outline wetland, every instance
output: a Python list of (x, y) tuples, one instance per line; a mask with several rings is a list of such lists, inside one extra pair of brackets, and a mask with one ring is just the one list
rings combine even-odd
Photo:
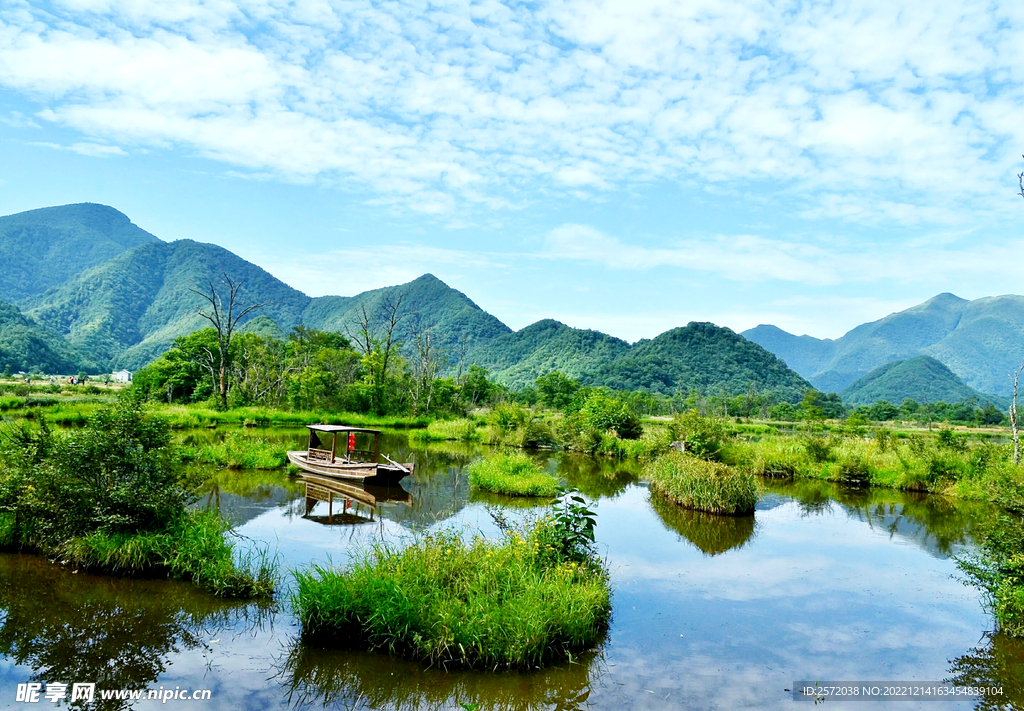
[[(1024, 702), (1024, 644), (996, 633), (978, 589), (964, 585), (953, 557), (972, 548), (996, 510), (991, 503), (886, 489), (855, 487), (815, 480), (765, 480), (753, 516), (715, 516), (670, 505), (647, 490), (638, 462), (570, 452), (531, 452), (535, 464), (579, 490), (597, 515), (596, 545), (609, 570), (613, 608), (608, 630), (595, 647), (567, 662), (532, 671), (448, 671), (375, 653), (325, 649), (302, 642), (297, 614), (289, 601), (296, 581), (287, 571), (321, 565), (345, 566), (377, 542), (402, 547), (447, 529), (494, 539), (502, 536), (492, 512), (517, 521), (540, 515), (547, 500), (504, 496), (472, 487), (468, 467), (489, 448), (477, 443), (410, 441), (408, 432), (386, 432), (381, 451), (417, 467), (395, 495), (328, 513), (327, 502), (307, 502), (303, 485), (280, 470), (231, 469), (193, 462), (205, 480), (198, 506), (217, 510), (235, 526), (233, 541), (239, 551), (270, 549), (285, 573), (275, 601), (239, 602), (218, 598), (184, 582), (100, 576), (52, 564), (39, 555), (0, 554), (0, 676), (13, 704), (17, 684), (95, 682), (98, 688), (210, 689), (208, 708), (253, 709), (321, 708), (360, 709), (788, 708), (811, 703), (793, 700), (789, 690), (796, 679), (938, 681), (1003, 686), (1004, 696), (984, 708), (1019, 708)], [(304, 447), (304, 428), (260, 429), (258, 436), (287, 450)], [(233, 435), (223, 429), (181, 431), (177, 436), (184, 446), (206, 447)], [(109, 699), (89, 708), (155, 708), (160, 702)], [(942, 708), (975, 708), (975, 700), (942, 701)]]

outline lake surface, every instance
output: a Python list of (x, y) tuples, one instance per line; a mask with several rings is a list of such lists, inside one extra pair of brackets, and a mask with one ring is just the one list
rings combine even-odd
[[(34, 555), (0, 555), (0, 707), (27, 707), (15, 702), (17, 684), (95, 682), (100, 689), (210, 689), (209, 702), (98, 700), (81, 708), (344, 709), (447, 709), (476, 704), (479, 709), (744, 709), (813, 707), (812, 699), (792, 699), (793, 681), (944, 681), (1003, 686), (1004, 695), (982, 704), (967, 698), (923, 701), (825, 701), (825, 708), (1024, 709), (1024, 645), (986, 633), (993, 627), (977, 591), (960, 583), (952, 556), (972, 546), (972, 535), (992, 512), (987, 505), (879, 490), (849, 490), (815, 482), (771, 483), (753, 518), (718, 518), (684, 511), (652, 499), (634, 464), (569, 454), (537, 456), (591, 500), (598, 514), (597, 539), (610, 568), (614, 592), (612, 625), (602, 646), (575, 663), (527, 673), (445, 672), (375, 654), (328, 651), (301, 646), (286, 591), (273, 606), (225, 603), (186, 584), (102, 577), (61, 569)], [(538, 515), (544, 508), (471, 492), (463, 467), (484, 449), (466, 445), (410, 445), (403, 434), (389, 434), (381, 449), (397, 461), (416, 461), (416, 475), (403, 481), (405, 500), (341, 511), (319, 502), (307, 516), (302, 486), (280, 473), (218, 471), (204, 491), (202, 504), (217, 507), (237, 524), (241, 547), (269, 545), (286, 569), (345, 560), (377, 541), (401, 543), (443, 526), (494, 537), (498, 535), (487, 508), (500, 505), (512, 517)], [(304, 447), (305, 431), (263, 433), (294, 449)]]

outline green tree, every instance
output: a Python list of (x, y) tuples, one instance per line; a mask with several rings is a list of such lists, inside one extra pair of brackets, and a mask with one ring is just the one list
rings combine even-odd
[(580, 383), (556, 370), (538, 378), (535, 382), (540, 401), (543, 405), (560, 410), (565, 409), (569, 404), (573, 396), (580, 388)]

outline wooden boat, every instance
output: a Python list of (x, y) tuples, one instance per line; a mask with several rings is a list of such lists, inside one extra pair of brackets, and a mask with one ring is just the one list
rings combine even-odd
[[(395, 462), (385, 455), (386, 463), (380, 463), (379, 439), (381, 432), (376, 430), (338, 425), (312, 424), (306, 426), (310, 431), (307, 451), (288, 451), (287, 455), (290, 462), (309, 474), (336, 479), (356, 480), (375, 485), (393, 485), (413, 472), (414, 464)], [(330, 448), (326, 447), (319, 435), (331, 435)], [(339, 435), (343, 435), (342, 449), (339, 453)], [(365, 456), (367, 460), (359, 460), (358, 456)], [(356, 446), (361, 443), (362, 449)]]

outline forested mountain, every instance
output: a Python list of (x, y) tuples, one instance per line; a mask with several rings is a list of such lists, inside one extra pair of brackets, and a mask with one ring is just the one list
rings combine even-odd
[(948, 367), (970, 387), (985, 393), (1008, 395), (1010, 390), (1009, 374), (1024, 360), (1024, 297), (1011, 295), (968, 301), (945, 292), (915, 307), (857, 327), (835, 341), (792, 335), (773, 326), (759, 326), (742, 334), (775, 353), (821, 391), (841, 391), (880, 365), (921, 355), (930, 355)]
[(9, 368), (11, 372), (28, 371), (35, 367), (46, 373), (77, 373), (81, 368), (90, 369), (96, 365), (76, 351), (57, 333), (40, 325), (20, 312), (16, 306), (5, 302), (0, 302), (0, 369)]
[(799, 400), (810, 385), (778, 358), (763, 348), (728, 329), (709, 323), (692, 322), (685, 327), (673, 329), (650, 340), (639, 340), (627, 353), (608, 364), (598, 368), (582, 379), (586, 384), (603, 385), (616, 389), (634, 390), (644, 389), (667, 394), (693, 389), (709, 394), (724, 392), (730, 395), (745, 394), (752, 385), (760, 392), (773, 391), (779, 399), (794, 402)]
[(249, 262), (216, 245), (181, 240), (173, 243), (153, 242), (139, 246), (77, 276), (65, 284), (44, 294), (27, 313), (41, 323), (67, 336), (72, 345), (106, 367), (136, 369), (168, 348), (175, 338), (209, 324), (196, 312), (204, 300), (191, 289), (207, 290), (211, 281), (223, 291), (219, 281), (224, 272), (243, 284), (239, 294), (245, 304), (266, 303), (259, 313), (288, 326), (301, 321), (301, 314), (311, 299)]
[(239, 297), (244, 304), (263, 303), (244, 330), (280, 337), (297, 325), (353, 335), (365, 314), (378, 337), (392, 310), (398, 321), (393, 335), (411, 356), (416, 336), (429, 331), (433, 347), (444, 350), (450, 367), (462, 359), (488, 369), (496, 380), (514, 388), (530, 384), (538, 377), (556, 369), (586, 384), (669, 393), (694, 389), (707, 394), (745, 394), (751, 386), (787, 400), (797, 401), (809, 384), (768, 351), (785, 360), (823, 391), (841, 390), (880, 365), (924, 354), (935, 356), (976, 390), (999, 393), (1008, 390), (1006, 374), (1015, 368), (1024, 350), (1024, 297), (1006, 296), (968, 302), (946, 293), (916, 307), (861, 326), (835, 341), (794, 336), (769, 325), (746, 331), (749, 340), (714, 324), (693, 323), (632, 345), (610, 335), (544, 320), (516, 332), (432, 275), (350, 297), (330, 296), (311, 298), (221, 247), (184, 240), (165, 244), (110, 207), (86, 204), (43, 209), (0, 218), (0, 294), (19, 299), (25, 316), (12, 307), (0, 307), (0, 344), (14, 370), (37, 366), (54, 370), (138, 368), (168, 348), (175, 338), (208, 325), (196, 311), (205, 302), (192, 289), (206, 290), (226, 274), (243, 284)]
[[(387, 304), (399, 304), (397, 336), (411, 350), (415, 334), (430, 328), (435, 346), (449, 351), (449, 360), (470, 346), (510, 332), (509, 328), (460, 293), (429, 274), (408, 284), (375, 290), (352, 297), (310, 297), (288, 286), (259, 267), (218, 246), (186, 240), (164, 243), (131, 224), (127, 217), (113, 209), (94, 205), (74, 205), (28, 212), (6, 218), (15, 236), (55, 235), (51, 245), (77, 245), (78, 251), (99, 258), (105, 249), (112, 257), (95, 266), (86, 264), (52, 288), (27, 300), (28, 314), (55, 335), (65, 336), (64, 350), (86, 369), (139, 368), (167, 349), (176, 337), (209, 325), (197, 312), (204, 300), (191, 290), (208, 291), (210, 283), (223, 292), (220, 281), (224, 273), (243, 284), (238, 296), (244, 305), (264, 303), (252, 316), (261, 320), (251, 328), (262, 334), (285, 333), (298, 324), (345, 333), (358, 331), (358, 317), (364, 307), (374, 329), (379, 331)], [(45, 271), (44, 265), (24, 266), (17, 269)], [(0, 266), (0, 278), (14, 271)], [(47, 356), (45, 363), (58, 362)]]
[(470, 351), (468, 361), (487, 369), (498, 382), (515, 389), (530, 385), (539, 377), (553, 371), (559, 371), (577, 380), (629, 352), (630, 346), (627, 342), (597, 331), (572, 328), (555, 320), (545, 319), (515, 332), (511, 332), (477, 346)]
[(0, 217), (0, 300), (21, 304), (51, 288), (60, 285), (85, 270), (100, 264), (133, 247), (158, 240), (153, 235), (132, 224), (128, 217), (111, 207), (85, 203), (58, 207), (46, 208)]
[(484, 311), (461, 292), (453, 289), (431, 274), (426, 274), (406, 284), (367, 291), (352, 297), (326, 296), (312, 299), (302, 315), (302, 321), (307, 327), (349, 334), (359, 331), (359, 321), (363, 312), (379, 321), (397, 305), (399, 318), (394, 334), (408, 349), (412, 347), (415, 337), (429, 329), (432, 337), (432, 346), (447, 350), (449, 363), (453, 366), (461, 353), (467, 351), (476, 344), (486, 343), (497, 337), (511, 333), (511, 329), (492, 315)]
[(974, 397), (980, 404), (990, 400), (1002, 407), (1004, 398), (985, 395), (969, 387), (946, 366), (930, 356), (917, 356), (910, 359), (890, 362), (875, 369), (852, 384), (841, 393), (844, 402), (854, 405), (867, 405), (882, 400), (898, 405), (906, 398), (910, 398), (922, 404), (938, 402), (959, 403)]

